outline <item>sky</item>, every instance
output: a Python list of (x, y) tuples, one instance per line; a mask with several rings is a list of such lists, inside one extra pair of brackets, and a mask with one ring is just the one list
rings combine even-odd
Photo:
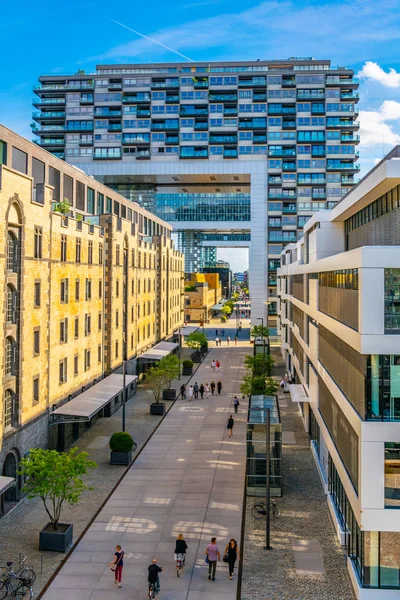
[[(361, 176), (374, 166), (400, 139), (400, 0), (388, 0), (383, 4), (373, 0), (322, 1), (306, 0), (279, 1), (229, 0), (153, 0), (147, 3), (97, 0), (70, 0), (66, 3), (43, 0), (38, 4), (25, 0), (18, 2), (1, 0), (0, 39), (3, 50), (0, 66), (0, 122), (31, 140), (32, 88), (41, 74), (71, 74), (80, 69), (93, 73), (97, 64), (104, 64), (137, 62), (238, 60), (273, 59), (300, 56), (331, 60), (333, 65), (352, 67), (360, 78), (360, 154)], [(232, 269), (241, 271), (247, 268), (247, 253), (239, 249), (221, 250), (218, 256), (231, 262)]]

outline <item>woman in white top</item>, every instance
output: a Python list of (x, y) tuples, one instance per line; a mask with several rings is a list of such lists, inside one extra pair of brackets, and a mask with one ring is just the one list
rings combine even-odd
[(212, 360), (211, 367), (213, 369), (215, 369), (215, 360)]
[(191, 385), (188, 390), (187, 393), (189, 402), (190, 401), (194, 398), (193, 397), (194, 393), (193, 386)]
[(206, 398), (209, 398), (210, 392), (210, 387), (208, 383), (206, 383), (205, 388)]

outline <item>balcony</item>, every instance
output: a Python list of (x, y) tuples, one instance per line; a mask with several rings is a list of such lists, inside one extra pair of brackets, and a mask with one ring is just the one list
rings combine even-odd
[(194, 88), (197, 89), (201, 89), (208, 88), (209, 84), (209, 82), (207, 78), (200, 78), (202, 79), (193, 78), (194, 84)]
[(283, 162), (282, 165), (282, 171), (296, 171), (296, 162)]
[(282, 181), (281, 177), (279, 176), (269, 176), (268, 179), (268, 185), (281, 185)]
[(194, 106), (190, 108), (186, 108), (182, 106), (181, 105), (180, 113), (180, 117), (187, 117), (204, 116), (208, 116), (208, 106), (204, 107), (196, 107)]
[(283, 76), (282, 81), (282, 87), (295, 87), (296, 85), (296, 81), (295, 77), (289, 77)]
[(125, 145), (148, 144), (150, 143), (150, 138), (149, 134), (123, 134), (122, 140), (122, 144)]
[(64, 146), (65, 142), (64, 138), (43, 138), (39, 140), (35, 140), (35, 143), (40, 146), (46, 146), (44, 147), (53, 146)]
[(358, 101), (360, 96), (359, 97), (359, 93), (353, 92), (341, 92), (340, 97), (341, 100), (351, 100)]
[(127, 104), (146, 103), (150, 103), (151, 99), (151, 97), (150, 93), (137, 93), (139, 94), (129, 95), (123, 96), (122, 101), (123, 104)]
[(326, 192), (318, 192), (313, 191), (312, 195), (312, 199), (314, 200), (325, 199), (326, 197)]
[(67, 113), (59, 111), (54, 111), (52, 112), (34, 112), (33, 115), (33, 119), (37, 121), (52, 120), (64, 120)]
[(326, 127), (329, 128), (351, 128), (358, 129), (360, 125), (359, 121), (354, 121), (351, 119), (343, 119), (331, 117), (328, 117), (327, 120)]
[(236, 108), (224, 107), (224, 110), (223, 115), (226, 116), (237, 116), (238, 112), (238, 109)]
[(214, 102), (237, 101), (237, 94), (235, 93), (220, 93), (210, 92), (209, 95), (209, 102)]
[(237, 148), (224, 148), (223, 158), (236, 158), (238, 157), (238, 153)]
[(122, 90), (122, 81), (118, 82), (110, 82), (108, 85), (108, 89), (111, 91), (118, 91)]
[(354, 175), (342, 175), (341, 179), (341, 183), (345, 185), (354, 185), (354, 184), (358, 183), (359, 179), (358, 178), (353, 176)]
[(181, 147), (180, 150), (180, 158), (184, 159), (199, 158), (208, 158), (208, 148), (206, 147), (191, 147), (187, 146), (189, 147)]
[(282, 208), (282, 213), (285, 214), (296, 214), (297, 210), (296, 204), (289, 204), (285, 205), (285, 203)]
[(347, 78), (341, 77), (337, 75), (327, 75), (326, 80), (326, 84), (329, 85), (333, 85), (337, 86), (338, 84), (341, 85), (353, 85), (358, 86), (360, 80), (356, 77), (351, 78)]
[(239, 121), (239, 129), (265, 129), (267, 125), (267, 123), (266, 118), (257, 118), (253, 119), (249, 118), (240, 118)]
[(341, 141), (346, 142), (359, 143), (360, 140), (360, 136), (356, 134), (349, 135), (347, 134), (341, 134)]
[(263, 87), (266, 86), (266, 77), (250, 77), (252, 78), (241, 79), (240, 78), (238, 83), (239, 87), (255, 87), (259, 86)]
[(150, 159), (150, 149), (145, 149), (147, 150), (139, 150), (136, 154), (136, 159), (142, 160), (145, 159)]
[(212, 133), (210, 133), (210, 135), (209, 140), (210, 144), (224, 144), (228, 143), (235, 144), (237, 143), (237, 136), (235, 135), (220, 135)]
[(93, 130), (93, 122), (91, 121), (84, 122), (84, 124), (80, 124), (80, 125), (74, 123), (74, 121), (67, 121), (65, 129), (68, 132), (92, 132)]
[(261, 93), (255, 92), (253, 94), (253, 100), (254, 102), (265, 101), (267, 100), (267, 96), (265, 93)]
[(208, 130), (208, 121), (199, 121), (194, 123), (194, 130), (197, 131), (203, 131)]
[(36, 125), (32, 127), (32, 131), (35, 133), (50, 132), (64, 132), (66, 126), (62, 125), (43, 125), (40, 127)]
[(177, 136), (166, 136), (165, 140), (165, 144), (170, 145), (175, 145), (179, 144), (179, 137)]
[(151, 114), (150, 109), (143, 109), (138, 107), (136, 112), (136, 116), (139, 118), (147, 117), (147, 118), (151, 116)]
[(265, 135), (253, 135), (253, 142), (254, 144), (261, 143), (267, 143), (267, 136)]
[(94, 80), (89, 80), (87, 81), (81, 81), (79, 86), (74, 84), (75, 85), (56, 83), (52, 84), (36, 85), (33, 86), (33, 90), (37, 93), (43, 93), (56, 91), (63, 90), (71, 90), (78, 91), (84, 89), (94, 89)]
[(179, 95), (167, 95), (165, 99), (166, 104), (167, 103), (171, 103), (176, 104), (174, 103), (179, 103)]
[(293, 190), (276, 190), (276, 188), (272, 188), (272, 189), (268, 191), (268, 199), (271, 200), (277, 199), (279, 200), (283, 199), (290, 200), (295, 200), (297, 196), (296, 192), (291, 194), (287, 193), (288, 192)]
[(170, 122), (160, 121), (162, 122), (154, 121), (153, 121), (151, 125), (151, 129), (152, 131), (175, 130), (179, 130), (179, 120), (171, 120)]
[(339, 171), (343, 170), (354, 171), (359, 171), (360, 169), (360, 165), (352, 162), (330, 161), (328, 159), (328, 165), (327, 163), (326, 169), (329, 171)]
[(271, 157), (286, 157), (290, 156), (291, 157), (295, 157), (296, 155), (296, 149), (294, 148), (284, 148), (284, 147), (280, 149), (268, 149), (268, 156)]
[(294, 121), (283, 121), (282, 124), (282, 129), (285, 130), (292, 129), (296, 129), (296, 122)]
[(94, 117), (98, 119), (101, 118), (111, 118), (119, 117), (123, 116), (121, 110), (105, 110), (100, 107), (99, 107), (97, 108), (96, 108), (94, 113)]
[(175, 88), (179, 88), (179, 79), (174, 79), (170, 78), (172, 79), (168, 79), (157, 81), (152, 81), (151, 85), (152, 89), (162, 89)]
[(65, 105), (66, 99), (65, 101), (65, 97), (61, 98), (39, 98), (35, 97), (32, 101), (32, 104), (38, 108), (43, 107), (41, 106), (47, 107), (50, 105)]

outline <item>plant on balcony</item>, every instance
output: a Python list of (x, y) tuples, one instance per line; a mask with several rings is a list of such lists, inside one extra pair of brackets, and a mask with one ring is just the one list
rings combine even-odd
[(68, 199), (64, 197), (64, 200), (59, 202), (55, 204), (53, 210), (58, 213), (62, 214), (64, 217), (69, 215), (69, 214), (71, 210), (71, 205)]
[(83, 215), (81, 213), (77, 213), (76, 216), (76, 221), (81, 222), (83, 221)]
[(188, 285), (186, 286), (185, 287), (185, 292), (195, 292), (196, 290), (196, 286), (194, 285)]

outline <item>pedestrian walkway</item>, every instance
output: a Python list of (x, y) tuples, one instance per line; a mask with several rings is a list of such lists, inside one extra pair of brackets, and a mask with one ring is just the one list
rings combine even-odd
[[(212, 536), (216, 535), (222, 556), (224, 547), (231, 537), (240, 540), (245, 467), (245, 438), (247, 406), (242, 403), (235, 421), (233, 438), (229, 438), (226, 425), (229, 414), (233, 413), (233, 396), (238, 393), (243, 375), (242, 364), (248, 349), (227, 347), (211, 351), (192, 379), (200, 384), (220, 379), (223, 385), (222, 393), (203, 400), (178, 400), (80, 541), (43, 596), (44, 600), (143, 600), (147, 592), (147, 567), (155, 556), (162, 567), (160, 600), (235, 600), (237, 592), (237, 573), (230, 582), (225, 562), (219, 563), (215, 583), (208, 580), (204, 551)], [(115, 544), (121, 544), (125, 552), (122, 590), (113, 584), (113, 574), (106, 564), (112, 560)], [(188, 545), (186, 564), (180, 578), (177, 578), (173, 556), (175, 540), (179, 533), (183, 533)], [(218, 359), (222, 366), (218, 374), (211, 370), (212, 359)]]
[[(247, 497), (243, 572), (241, 600), (351, 600), (355, 598), (347, 571), (345, 552), (338, 542), (310, 449), (309, 440), (298, 411), (298, 405), (292, 402), (289, 395), (278, 392), (283, 430), (283, 452), (282, 468), (284, 480), (284, 497), (276, 500), (282, 515), (271, 523), (271, 551), (265, 551), (265, 518), (256, 521), (250, 513), (256, 498)], [(277, 372), (282, 367), (277, 364)], [(279, 353), (275, 356), (279, 361)]]

